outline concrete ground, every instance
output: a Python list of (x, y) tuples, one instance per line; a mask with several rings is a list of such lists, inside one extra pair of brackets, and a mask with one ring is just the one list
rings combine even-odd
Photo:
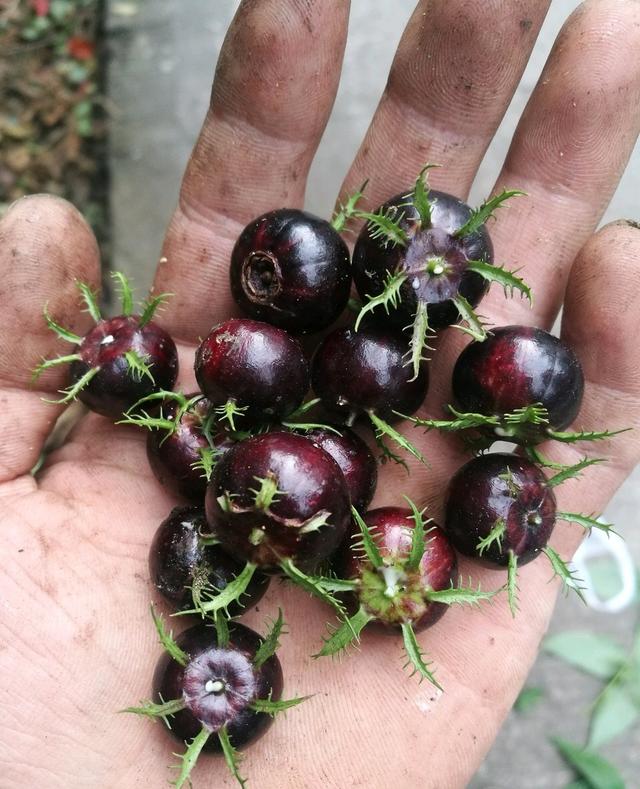
[[(133, 274), (140, 288), (149, 284), (165, 228), (176, 201), (181, 175), (206, 109), (214, 65), (227, 26), (237, 6), (236, 0), (187, 0), (181, 3), (165, 0), (146, 3), (109, 1), (109, 23), (112, 57), (109, 73), (110, 97), (114, 110), (111, 156), (114, 267)], [(307, 207), (318, 214), (328, 215), (341, 180), (359, 144), (384, 85), (393, 52), (414, 4), (373, 0), (352, 0), (351, 28), (340, 89), (332, 117), (313, 166), (307, 192)], [(564, 786), (572, 777), (546, 739), (551, 733), (579, 743), (585, 742), (588, 708), (598, 692), (598, 683), (546, 656), (539, 657), (529, 683), (544, 688), (545, 700), (526, 715), (511, 714), (496, 743), (471, 785), (476, 789), (554, 789)], [(490, 189), (517, 121), (563, 20), (578, 3), (574, 0), (554, 0), (531, 62), (494, 141), (485, 158), (472, 193), (473, 201), (482, 198)], [(592, 612), (572, 597), (559, 603), (552, 626), (553, 632), (582, 627), (606, 633), (629, 645), (638, 607), (613, 615)], [(634, 524), (640, 504), (639, 469), (613, 499), (605, 516), (619, 527), (627, 541), (636, 563), (640, 565), (640, 533)], [(640, 787), (640, 729), (635, 729), (602, 750), (623, 772), (628, 787)], [(638, 218), (640, 151), (638, 146), (604, 220), (620, 217)]]

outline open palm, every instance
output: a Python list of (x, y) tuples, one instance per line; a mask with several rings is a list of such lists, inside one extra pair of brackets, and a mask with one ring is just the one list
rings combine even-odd
[[(0, 487), (3, 546), (0, 674), (3, 678), (2, 786), (103, 787), (163, 786), (175, 747), (163, 727), (115, 711), (149, 696), (152, 671), (160, 650), (149, 616), (148, 546), (155, 529), (176, 502), (157, 484), (146, 463), (144, 435), (91, 414), (82, 419), (35, 480), (29, 473), (58, 412), (40, 401), (63, 385), (56, 370), (43, 375), (37, 392), (29, 384), (30, 371), (41, 358), (61, 351), (41, 320), (44, 302), (56, 319), (82, 334), (89, 316), (78, 312), (75, 278), (98, 282), (96, 243), (78, 213), (60, 199), (37, 195), (14, 204), (0, 224), (0, 318), (2, 322)], [(640, 425), (640, 229), (631, 223), (615, 223), (592, 235), (625, 166), (640, 126), (640, 4), (623, 0), (597, 0), (581, 6), (564, 28), (519, 126), (497, 185), (526, 190), (528, 197), (512, 201), (491, 228), (498, 261), (520, 268), (535, 291), (535, 308), (492, 292), (481, 308), (493, 324), (532, 323), (549, 328), (564, 300), (563, 334), (580, 355), (588, 382), (579, 428), (614, 428)], [(255, 787), (457, 787), (465, 784), (487, 751), (526, 676), (551, 613), (557, 589), (544, 558), (520, 570), (521, 611), (514, 621), (504, 599), (479, 611), (456, 609), (419, 637), (446, 692), (402, 674), (400, 638), (365, 632), (361, 651), (344, 661), (312, 660), (330, 612), (298, 589), (276, 583), (246, 622), (257, 629), (282, 604), (290, 630), (281, 650), (287, 695), (317, 694), (280, 720), (248, 754), (244, 771)], [(247, 221), (270, 208), (302, 205), (308, 169), (334, 100), (346, 36), (348, 2), (244, 1), (231, 27), (219, 60), (211, 106), (187, 171), (159, 264), (154, 288), (176, 294), (159, 320), (181, 345), (181, 389), (193, 390), (192, 361), (197, 339), (233, 311), (228, 285), (227, 263), (234, 239)], [(441, 164), (429, 177), (434, 187), (464, 197), (520, 77), (549, 3), (544, 0), (433, 0), (420, 2), (403, 36), (384, 95), (344, 185), (344, 195), (369, 178), (368, 207), (409, 186), (425, 161)], [(420, 444), (432, 467), (383, 468), (375, 505), (401, 504), (404, 492), (439, 518), (446, 481), (464, 459), (458, 443), (432, 433)], [(633, 431), (597, 448), (612, 459), (558, 490), (561, 510), (599, 513), (640, 457), (640, 439)], [(432, 385), (423, 412), (435, 416), (449, 400), (450, 370), (464, 339), (452, 329), (443, 335), (431, 366)], [(192, 775), (195, 785), (232, 786), (221, 759), (204, 757)], [(560, 523), (551, 542), (566, 560), (580, 541), (581, 528)], [(462, 572), (491, 589), (503, 583), (503, 575), (462, 563)], [(581, 448), (542, 448), (561, 462), (576, 462)]]

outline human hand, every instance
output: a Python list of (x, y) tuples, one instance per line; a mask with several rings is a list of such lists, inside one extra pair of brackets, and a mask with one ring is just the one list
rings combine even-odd
[[(81, 334), (89, 321), (78, 309), (74, 278), (98, 284), (96, 244), (77, 212), (56, 198), (32, 197), (16, 203), (0, 223), (0, 318), (3, 322), (1, 487), (4, 546), (0, 671), (6, 677), (2, 773), (8, 786), (128, 787), (165, 784), (174, 745), (163, 728), (115, 712), (150, 695), (151, 675), (160, 650), (149, 617), (148, 547), (155, 529), (174, 503), (148, 470), (143, 435), (90, 413), (34, 480), (29, 474), (58, 411), (40, 400), (63, 385), (55, 370), (43, 375), (38, 392), (29, 385), (30, 372), (40, 359), (60, 351), (41, 318), (45, 301), (57, 319)], [(482, 304), (482, 311), (494, 324), (531, 323), (549, 328), (564, 298), (563, 334), (582, 360), (588, 384), (578, 426), (588, 428), (636, 426), (640, 423), (639, 329), (640, 230), (626, 222), (612, 225), (591, 236), (627, 161), (640, 125), (640, 4), (623, 0), (590, 1), (567, 23), (521, 122), (497, 185), (524, 189), (530, 196), (513, 201), (490, 228), (498, 260), (520, 267), (536, 295), (534, 309), (493, 292)], [(296, 588), (274, 584), (267, 597), (242, 620), (258, 629), (281, 603), (291, 630), (280, 651), (288, 695), (318, 694), (280, 720), (247, 754), (245, 772), (255, 787), (380, 786), (454, 788), (466, 784), (487, 751), (526, 676), (551, 613), (557, 589), (543, 560), (520, 570), (521, 611), (514, 621), (504, 599), (480, 610), (455, 609), (418, 638), (437, 668), (444, 695), (402, 673), (400, 638), (364, 632), (362, 651), (340, 663), (313, 659), (331, 612)], [(189, 166), (162, 253), (154, 288), (176, 294), (159, 320), (181, 344), (182, 389), (193, 389), (191, 366), (196, 340), (234, 310), (228, 290), (228, 258), (236, 236), (247, 221), (268, 208), (302, 205), (307, 171), (334, 99), (346, 33), (348, 3), (266, 0), (242, 3), (220, 57), (211, 108)], [(540, 0), (486, 2), (433, 0), (419, 5), (406, 31), (382, 101), (342, 190), (347, 195), (369, 177), (369, 208), (411, 184), (426, 160), (443, 166), (429, 175), (432, 186), (464, 197), (521, 74), (548, 4)], [(432, 467), (383, 468), (375, 505), (399, 504), (401, 492), (426, 505), (438, 522), (447, 480), (464, 459), (456, 442), (432, 433), (420, 443)], [(558, 490), (560, 509), (598, 513), (640, 458), (637, 430), (597, 448), (612, 459)], [(449, 399), (450, 370), (463, 342), (457, 331), (444, 333), (431, 365), (431, 387), (423, 412), (436, 417)], [(193, 774), (194, 784), (234, 785), (220, 759), (203, 757)], [(568, 559), (582, 538), (581, 528), (560, 523), (551, 544)], [(490, 589), (504, 582), (501, 574), (461, 562), (461, 572)], [(560, 446), (548, 452), (562, 462), (575, 462), (577, 450)]]

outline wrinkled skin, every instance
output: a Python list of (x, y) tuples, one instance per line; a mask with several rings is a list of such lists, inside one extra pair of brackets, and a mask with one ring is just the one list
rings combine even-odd
[[(40, 311), (48, 300), (50, 314), (79, 334), (89, 330), (86, 314), (79, 312), (74, 277), (98, 285), (96, 245), (79, 214), (57, 198), (26, 198), (10, 208), (0, 225), (0, 319), (2, 323), (0, 449), (3, 548), (0, 671), (3, 686), (2, 773), (6, 789), (36, 786), (120, 788), (165, 786), (176, 747), (162, 725), (114, 713), (151, 694), (151, 673), (161, 651), (147, 611), (152, 592), (145, 565), (153, 532), (175, 503), (145, 464), (145, 434), (91, 414), (81, 421), (35, 480), (28, 474), (59, 411), (44, 402), (64, 383), (58, 371), (49, 371), (31, 388), (29, 371), (45, 356), (69, 351), (48, 332)], [(490, 229), (497, 260), (513, 262), (535, 290), (534, 310), (493, 288), (481, 305), (492, 324), (533, 323), (549, 328), (564, 298), (563, 335), (582, 360), (587, 385), (577, 425), (586, 428), (640, 426), (640, 311), (640, 230), (633, 224), (615, 223), (592, 235), (623, 170), (638, 131), (640, 98), (640, 4), (623, 0), (589, 2), (569, 20), (529, 104), (498, 182), (529, 193), (501, 210)], [(558, 593), (544, 561), (534, 561), (520, 570), (521, 613), (514, 622), (504, 598), (479, 610), (458, 607), (418, 638), (436, 664), (444, 695), (401, 672), (399, 638), (364, 632), (362, 649), (343, 661), (310, 660), (331, 613), (301, 590), (276, 584), (244, 621), (258, 631), (282, 604), (290, 629), (279, 653), (285, 675), (284, 695), (319, 694), (283, 717), (247, 752), (243, 768), (255, 788), (383, 786), (457, 789), (465, 786), (485, 755), (528, 674)], [(257, 214), (278, 205), (301, 206), (307, 170), (333, 100), (346, 33), (347, 2), (266, 1), (244, 4), (220, 57), (211, 113), (188, 168), (179, 205), (165, 241), (155, 289), (176, 294), (158, 321), (181, 341), (182, 369), (187, 377), (198, 339), (233, 311), (228, 285), (228, 261), (237, 233)], [(342, 198), (369, 177), (369, 208), (408, 188), (426, 160), (442, 164), (429, 177), (434, 187), (464, 197), (523, 69), (548, 3), (537, 0), (478, 2), (433, 0), (420, 4), (403, 38), (379, 111), (347, 177)], [(401, 505), (404, 492), (441, 523), (442, 494), (452, 473), (466, 460), (457, 439), (411, 430), (433, 467), (383, 468), (374, 506)], [(558, 488), (558, 507), (567, 511), (600, 512), (640, 458), (640, 431), (636, 429), (598, 447), (597, 453), (612, 459)], [(465, 340), (453, 329), (443, 337), (431, 367), (432, 381), (424, 412), (436, 418), (450, 398), (450, 372)], [(218, 758), (203, 757), (193, 774), (194, 786), (234, 786)], [(560, 523), (550, 543), (567, 560), (584, 534), (579, 527)], [(504, 575), (461, 561), (460, 572), (489, 588), (499, 585)], [(577, 462), (584, 448), (540, 447), (560, 462)], [(194, 380), (184, 379), (177, 386), (193, 392)]]

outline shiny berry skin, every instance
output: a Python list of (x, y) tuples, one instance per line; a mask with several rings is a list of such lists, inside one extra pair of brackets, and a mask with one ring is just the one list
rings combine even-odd
[[(273, 431), (240, 442), (222, 457), (216, 466), (206, 494), (206, 511), (210, 529), (225, 550), (241, 561), (252, 562), (264, 569), (275, 570), (283, 559), (291, 559), (300, 569), (310, 570), (330, 556), (342, 540), (350, 520), (350, 499), (345, 479), (337, 464), (329, 454), (305, 437), (293, 433)], [(264, 496), (258, 495), (264, 489)]]
[(249, 317), (261, 320), (295, 333), (317, 332), (334, 322), (346, 306), (349, 297), (351, 278), (349, 250), (343, 240), (328, 222), (304, 211), (293, 209), (279, 209), (260, 216), (249, 224), (240, 235), (232, 252), (230, 271), (232, 295), (239, 306)]
[(394, 245), (383, 238), (372, 238), (369, 225), (365, 224), (360, 233), (353, 251), (353, 278), (361, 298), (366, 299), (379, 295), (384, 289), (384, 281), (390, 273), (403, 272), (409, 276), (401, 287), (398, 307), (386, 314), (382, 308), (372, 313), (374, 319), (386, 326), (391, 320), (399, 329), (413, 324), (419, 302), (426, 304), (430, 328), (442, 328), (457, 322), (459, 314), (451, 298), (461, 294), (473, 307), (478, 304), (488, 289), (488, 283), (477, 274), (467, 269), (467, 260), (478, 260), (487, 263), (493, 263), (493, 247), (487, 230), (483, 225), (474, 233), (457, 239), (453, 233), (464, 225), (471, 215), (471, 208), (456, 197), (433, 189), (428, 194), (432, 206), (430, 226), (422, 229), (418, 212), (412, 203), (412, 194), (397, 195), (385, 203), (378, 210), (395, 212), (395, 219), (409, 237), (406, 246)]
[[(178, 495), (198, 503), (203, 503), (207, 484), (207, 480), (203, 470), (195, 465), (202, 460), (202, 450), (212, 449), (211, 445), (203, 431), (203, 426), (211, 413), (212, 404), (203, 397), (180, 416), (177, 416), (180, 406), (176, 401), (170, 400), (163, 402), (162, 409), (163, 417), (174, 423), (178, 420), (174, 431), (170, 433), (163, 429), (149, 431), (147, 442), (147, 455), (152, 471), (161, 484)], [(236, 443), (226, 431), (217, 431), (212, 437), (214, 450), (218, 457)]]
[[(521, 565), (534, 559), (546, 545), (555, 524), (556, 502), (554, 493), (542, 471), (532, 462), (514, 455), (502, 453), (491, 453), (474, 458), (457, 471), (449, 485), (445, 513), (445, 529), (454, 547), (464, 555), (481, 559), (488, 564), (504, 566), (509, 563), (509, 554), (512, 550)], [(477, 544), (489, 536), (500, 521), (506, 525), (501, 541), (495, 540), (481, 553)]]
[(360, 327), (357, 332), (351, 328), (342, 328), (335, 330), (327, 336), (317, 350), (312, 361), (312, 388), (328, 411), (342, 416), (349, 425), (358, 416), (371, 411), (387, 422), (397, 421), (399, 417), (393, 411), (411, 416), (424, 401), (428, 386), (428, 374), (426, 365), (422, 364), (417, 378), (413, 381), (411, 369), (406, 366), (406, 340), (401, 333), (369, 324)]
[(365, 512), (375, 494), (378, 473), (376, 460), (366, 443), (354, 431), (344, 427), (339, 427), (339, 434), (324, 428), (317, 428), (306, 432), (305, 437), (320, 446), (336, 461), (344, 476), (349, 492), (352, 505), (360, 512)]
[(463, 350), (454, 367), (452, 385), (457, 407), (463, 411), (499, 416), (505, 413), (537, 404), (544, 406), (549, 413), (549, 425), (502, 425), (494, 430), (495, 437), (522, 443), (537, 443), (547, 437), (547, 428), (561, 431), (573, 422), (580, 409), (584, 388), (584, 376), (579, 360), (571, 349), (555, 336), (539, 328), (522, 326), (508, 326), (495, 329), (485, 341), (472, 343)]
[[(176, 346), (169, 334), (151, 321), (140, 327), (140, 316), (122, 316), (102, 320), (86, 335), (76, 350), (81, 358), (71, 363), (70, 380), (74, 384), (91, 369), (100, 369), (78, 395), (78, 399), (95, 412), (111, 418), (119, 417), (141, 399), (159, 390), (172, 390), (178, 374), (178, 358)], [(134, 352), (148, 365), (153, 381), (147, 375), (131, 370), (125, 356), (126, 352)]]
[[(153, 683), (156, 702), (183, 699), (186, 708), (170, 716), (171, 734), (180, 741), (191, 740), (205, 727), (214, 735), (225, 724), (233, 747), (241, 747), (258, 739), (271, 726), (272, 718), (269, 714), (253, 711), (249, 706), (257, 699), (279, 700), (282, 694), (283, 680), (281, 665), (275, 654), (257, 669), (253, 666), (252, 661), (262, 641), (259, 635), (245, 626), (233, 622), (230, 626), (230, 640), (226, 647), (218, 647), (216, 631), (212, 626), (198, 625), (185, 631), (176, 638), (179, 647), (190, 656), (187, 664), (182, 666), (167, 654), (163, 655), (156, 667)], [(221, 752), (221, 746), (217, 736), (209, 736), (204, 751)]]
[(443, 603), (430, 601), (425, 593), (450, 588), (456, 578), (457, 562), (455, 553), (444, 532), (432, 523), (425, 523), (425, 549), (418, 570), (407, 570), (406, 563), (410, 553), (415, 523), (410, 510), (398, 507), (384, 507), (368, 511), (364, 519), (384, 561), (383, 568), (375, 568), (357, 544), (361, 534), (357, 526), (353, 527), (350, 541), (346, 541), (337, 561), (341, 577), (357, 580), (357, 598), (362, 607), (381, 624), (396, 628), (404, 622), (411, 623), (416, 632), (434, 624), (449, 607)]
[(301, 404), (309, 388), (309, 368), (299, 342), (283, 330), (265, 323), (247, 319), (230, 319), (213, 329), (197, 350), (195, 362), (195, 375), (201, 390), (216, 406), (232, 399), (241, 408), (247, 408), (246, 416), (253, 419), (285, 418)]
[[(244, 565), (236, 561), (216, 545), (207, 545), (201, 536), (209, 533), (204, 508), (193, 506), (175, 507), (170, 514), (160, 525), (154, 536), (149, 553), (149, 567), (151, 580), (157, 589), (176, 611), (194, 608), (191, 588), (197, 585), (207, 585), (221, 591), (242, 572)], [(241, 605), (234, 604), (229, 608), (230, 615), (234, 616), (256, 604), (264, 596), (269, 584), (269, 577), (255, 572), (241, 601)]]

